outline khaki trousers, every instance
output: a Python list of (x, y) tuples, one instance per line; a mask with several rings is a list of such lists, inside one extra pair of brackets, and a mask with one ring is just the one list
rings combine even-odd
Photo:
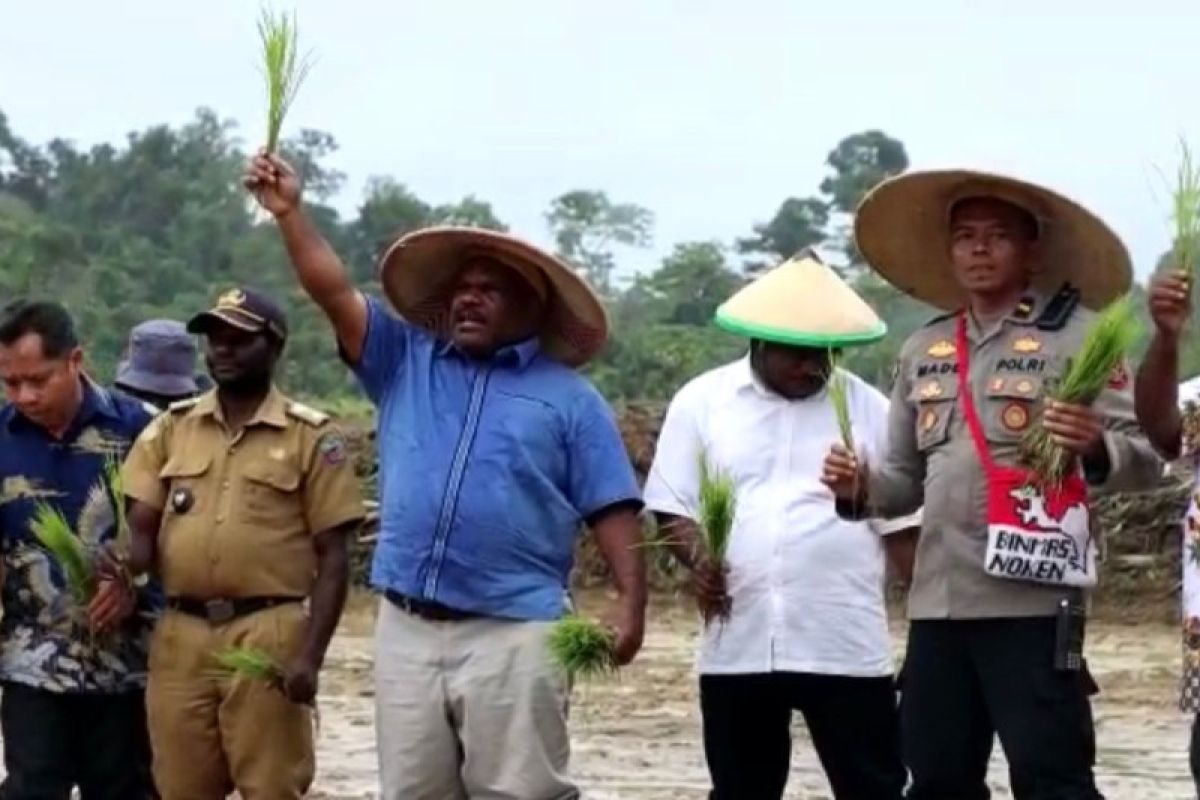
[(375, 664), (377, 737), (383, 800), (572, 800), (580, 795), (567, 776), (570, 747), (567, 725), (569, 690), (564, 676), (551, 663), (546, 641), (550, 623), (483, 619), (433, 623), (408, 614), (382, 599), (377, 621)]
[(267, 609), (215, 627), (200, 619), (168, 610), (156, 629), (150, 652), (147, 706), (155, 782), (163, 800), (218, 800), (236, 789), (244, 800), (283, 800), (303, 797), (313, 782), (315, 766), (310, 708), (289, 702), (278, 689), (247, 678), (218, 679), (212, 652), (231, 646), (259, 647), (284, 664), (298, 650), (307, 626), (302, 606), (297, 602)]

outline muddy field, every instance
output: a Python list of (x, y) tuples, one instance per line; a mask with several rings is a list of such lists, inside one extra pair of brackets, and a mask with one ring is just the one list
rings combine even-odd
[[(692, 665), (697, 624), (684, 605), (667, 598), (654, 603), (646, 646), (635, 665), (625, 670), (619, 680), (576, 688), (573, 724), (575, 773), (590, 800), (700, 800), (707, 790)], [(1174, 709), (1179, 654), (1177, 630), (1167, 623), (1132, 625), (1098, 621), (1089, 632), (1088, 657), (1103, 691), (1096, 704), (1100, 752), (1099, 775), (1102, 789), (1110, 800), (1178, 800), (1194, 797), (1185, 763), (1189, 721)], [(370, 669), (370, 631), (372, 608), (368, 598), (359, 598), (332, 650), (324, 679), (317, 797), (333, 800), (376, 797)], [(815, 800), (831, 797), (801, 724), (797, 728), (788, 798)], [(992, 773), (995, 797), (1007, 797), (1003, 759), (997, 752)], [(605, 601), (603, 597), (592, 593), (583, 603), (594, 608)], [(898, 646), (903, 624), (894, 626)]]

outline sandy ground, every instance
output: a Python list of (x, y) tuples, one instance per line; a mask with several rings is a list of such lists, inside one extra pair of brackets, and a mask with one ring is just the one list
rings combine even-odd
[[(573, 721), (575, 774), (591, 800), (683, 800), (704, 798), (708, 783), (700, 743), (700, 727), (692, 662), (697, 623), (684, 605), (662, 598), (654, 603), (646, 645), (638, 660), (615, 681), (590, 684), (576, 688)], [(1089, 629), (1088, 657), (1103, 692), (1096, 702), (1100, 751), (1098, 774), (1102, 789), (1110, 800), (1177, 800), (1195, 797), (1186, 766), (1188, 720), (1174, 709), (1179, 657), (1178, 636), (1174, 627), (1162, 624), (1131, 626), (1100, 622)], [(373, 606), (364, 598), (358, 599), (333, 647), (324, 677), (317, 791), (315, 797), (331, 799), (376, 797), (369, 639)], [(797, 727), (788, 797), (812, 800), (831, 797), (801, 723)], [(1012, 797), (1006, 789), (1005, 766), (997, 748), (991, 776), (996, 798)], [(603, 596), (585, 597), (585, 608), (604, 604)], [(893, 628), (898, 645), (904, 627), (898, 621)]]

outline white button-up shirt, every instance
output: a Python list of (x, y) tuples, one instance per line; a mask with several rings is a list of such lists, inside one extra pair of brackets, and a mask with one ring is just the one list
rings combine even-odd
[[(708, 372), (686, 385), (672, 401), (659, 438), (655, 458), (645, 489), (645, 503), (652, 511), (696, 519), (700, 457), (732, 476), (736, 484), (736, 512), (727, 555), (731, 618), (710, 623), (701, 644), (700, 671), (714, 675), (781, 671), (872, 677), (892, 674), (884, 596), (885, 555), (880, 535), (919, 526), (919, 516), (890, 521), (848, 522), (838, 517), (831, 492), (820, 481), (824, 456), (841, 437), (827, 391), (805, 400), (787, 400), (767, 390), (753, 373), (748, 358)], [(856, 448), (868, 464), (880, 462), (886, 445), (888, 401), (879, 391), (847, 372), (847, 397)]]

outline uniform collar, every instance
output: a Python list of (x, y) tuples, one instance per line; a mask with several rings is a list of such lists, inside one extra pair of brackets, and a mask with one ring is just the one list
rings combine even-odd
[[(541, 351), (541, 343), (539, 337), (530, 338), (501, 348), (494, 353), (488, 361), (494, 365), (513, 365), (519, 370), (525, 369)], [(439, 356), (444, 357), (453, 354), (463, 355), (452, 341), (444, 341), (437, 352)]]
[(750, 355), (749, 354), (735, 363), (732, 372), (733, 389), (738, 393), (747, 392), (755, 394), (765, 399), (793, 404), (816, 400), (825, 396), (825, 389), (808, 398), (790, 400), (771, 390), (761, 379), (754, 370)]
[[(258, 424), (263, 424), (278, 428), (285, 428), (287, 424), (287, 402), (276, 386), (272, 385), (271, 389), (245, 427), (251, 427)], [(189, 413), (190, 416), (210, 416), (224, 424), (223, 412), (217, 399), (217, 390), (213, 389), (201, 396)]]
[(981, 329), (973, 314), (968, 314), (968, 330), (973, 339), (983, 340), (990, 338), (1004, 329), (1007, 324), (1026, 326), (1031, 326), (1035, 324), (1051, 299), (1044, 294), (1028, 290), (1020, 299), (1015, 307), (1007, 314), (1001, 318), (995, 328), (986, 331)]

